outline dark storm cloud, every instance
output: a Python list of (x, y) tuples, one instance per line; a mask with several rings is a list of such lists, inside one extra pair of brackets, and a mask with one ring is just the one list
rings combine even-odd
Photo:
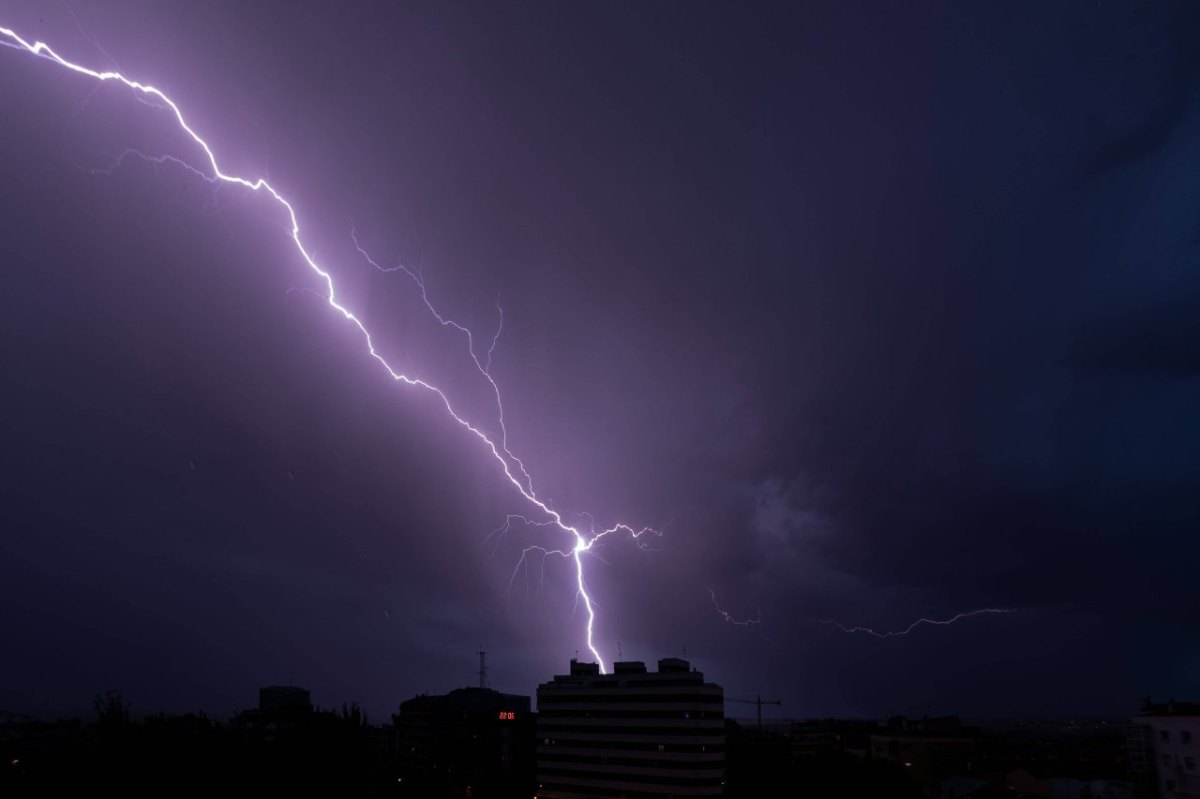
[[(1053, 84), (1015, 83), (1022, 107), (1060, 106), (1061, 127), (1035, 152), (1016, 149), (1004, 130), (965, 126), (969, 169), (988, 186), (962, 194), (968, 206), (941, 205), (939, 194), (956, 188), (957, 178), (931, 173), (911, 190), (923, 209), (911, 218), (901, 204), (876, 215), (864, 202), (858, 239), (843, 238), (833, 262), (840, 275), (815, 286), (839, 311), (820, 324), (829, 356), (799, 354), (786, 376), (774, 375), (775, 417), (785, 421), (769, 457), (755, 465), (759, 485), (788, 485), (794, 476), (821, 489), (783, 495), (793, 520), (783, 548), (804, 556), (806, 568), (780, 569), (778, 534), (742, 585), (802, 599), (793, 618), (826, 613), (900, 629), (918, 607), (948, 615), (965, 608), (999, 604), (1049, 616), (1071, 607), (1099, 616), (1089, 647), (1125, 638), (1137, 618), (1155, 618), (1193, 630), (1197, 621), (1185, 596), (1188, 566), (1163, 554), (1184, 546), (1199, 515), (1194, 486), (1200, 477), (1200, 428), (1187, 408), (1198, 398), (1193, 381), (1125, 387), (1097, 379), (1100, 374), (1182, 378), (1194, 370), (1194, 304), (1187, 299), (1161, 300), (1164, 290), (1191, 296), (1196, 285), (1187, 238), (1195, 192), (1160, 176), (1186, 168), (1195, 152), (1174, 143), (1190, 136), (1196, 67), (1188, 40), (1191, 18), (1160, 40), (1144, 18), (1121, 33), (1115, 28), (1080, 48), (1094, 61), (1075, 66), (1057, 62), (1051, 51), (1023, 51), (1002, 20), (990, 31), (989, 46), (1006, 53), (1011, 81), (1031, 72), (1054, 75)], [(1139, 189), (1095, 187), (1086, 200), (1062, 190), (1082, 162), (1093, 177), (1097, 162), (1085, 154), (1098, 140), (1083, 129), (1057, 144), (1075, 116), (1107, 116), (1123, 127), (1133, 88), (1144, 84), (1136, 131), (1105, 149), (1104, 166), (1122, 165)], [(1093, 91), (1082, 77), (1069, 88), (1074, 68), (1105, 75), (1114, 106), (1078, 104)], [(958, 154), (915, 142), (919, 163), (938, 165)], [(875, 603), (808, 589), (840, 581)], [(1162, 593), (1112, 592), (1113, 581), (1164, 586)], [(1140, 68), (1121, 72), (1114, 56), (1133, 50)], [(1031, 168), (1042, 174), (1026, 187), (999, 174), (1026, 175)], [(792, 296), (796, 315), (810, 313), (808, 296)], [(983, 53), (962, 59), (976, 79)], [(747, 510), (748, 531), (762, 531), (761, 518)], [(728, 557), (740, 565), (745, 551), (731, 541)], [(982, 196), (1003, 211), (979, 215)], [(854, 186), (855, 178), (836, 164), (830, 170)], [(966, 98), (956, 125), (971, 119)], [(829, 212), (835, 218), (853, 214), (848, 206)], [(885, 127), (893, 143), (904, 134)], [(789, 392), (809, 379), (817, 386)], [(993, 238), (1005, 228), (1014, 239)]]
[(1135, 165), (1165, 147), (1184, 121), (1187, 115), (1195, 110), (1197, 99), (1197, 79), (1200, 75), (1200, 60), (1193, 49), (1176, 40), (1172, 40), (1181, 50), (1177, 57), (1178, 63), (1172, 66), (1169, 80), (1157, 101), (1160, 105), (1150, 108), (1145, 118), (1139, 119), (1134, 130), (1105, 145), (1084, 164), (1083, 179), (1095, 179), (1120, 168)]
[(1200, 295), (1171, 298), (1150, 306), (1126, 310), (1116, 317), (1091, 326), (1094, 330), (1083, 334), (1075, 350), (1068, 358), (1068, 364), (1082, 373), (1104, 376), (1153, 377), (1184, 379), (1200, 376)]
[(1196, 103), (1195, 72), (1179, 76), (1178, 86), (1174, 87), (1164, 106), (1154, 112), (1150, 118), (1140, 123), (1135, 131), (1107, 145), (1085, 164), (1082, 172), (1084, 179), (1095, 179), (1119, 168), (1133, 164), (1153, 154), (1167, 144), (1189, 111), (1193, 109)]
[[(445, 382), (473, 415), (490, 408), (456, 337), (442, 338), (402, 274), (375, 275), (348, 244), (350, 225), (381, 262), (416, 265), (443, 311), (491, 334), (500, 296), (506, 325), (494, 358), (513, 446), (556, 507), (664, 527), (647, 552), (614, 539), (588, 559), (602, 649), (649, 660), (684, 649), (732, 693), (785, 695), (789, 713), (1124, 711), (1144, 691), (1185, 693), (1197, 617), (1188, 596), (1200, 483), (1194, 213), (1196, 14), (1190, 8), (793, 5), (742, 12), (718, 5), (446, 7), (130, 3), (78, 5), (81, 23), (125, 69), (167, 87), (239, 172), (269, 175), (295, 202), (317, 251), (395, 362)], [(474, 649), (483, 642), (506, 689), (528, 692), (582, 646), (570, 568), (553, 559), (513, 569), (536, 530), (481, 544), (507, 514), (528, 510), (436, 403), (390, 384), (343, 322), (307, 290), (321, 288), (297, 261), (270, 203), (135, 160), (106, 176), (80, 170), (130, 146), (170, 153), (184, 145), (155, 111), (3, 49), (5, 194), (9, 273), (4, 299), (3, 620), (28, 656), (8, 664), (1, 706), (64, 707), (117, 684), (142, 705), (237, 707), (258, 684), (294, 677), (325, 703), (361, 698), (379, 717), (407, 695), (469, 682)], [(104, 61), (68, 17), (14, 7), (2, 19), (91, 63)], [(987, 605), (1018, 610), (882, 642), (818, 624), (823, 618), (890, 629)], [(753, 629), (727, 624), (713, 609), (709, 587), (732, 614), (764, 618)]]

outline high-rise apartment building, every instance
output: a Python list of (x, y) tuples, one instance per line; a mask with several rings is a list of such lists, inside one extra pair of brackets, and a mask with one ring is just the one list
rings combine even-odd
[(597, 664), (571, 661), (569, 674), (557, 676), (538, 687), (537, 749), (538, 795), (539, 799), (587, 799), (598, 798), (655, 799), (719, 796), (723, 792), (725, 755), (724, 700), (722, 687), (708, 682), (683, 659), (660, 659), (657, 672), (648, 672), (643, 662), (616, 662), (612, 674), (601, 674)]

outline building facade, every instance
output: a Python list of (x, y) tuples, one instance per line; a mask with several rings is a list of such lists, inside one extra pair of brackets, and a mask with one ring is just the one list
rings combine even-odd
[(1157, 795), (1163, 799), (1200, 799), (1200, 704), (1172, 701), (1155, 705), (1148, 699), (1143, 702), (1141, 711), (1133, 718), (1134, 728), (1129, 729), (1127, 737), (1132, 768), (1136, 772), (1142, 769), (1156, 776)]
[(569, 674), (557, 676), (537, 688), (537, 796), (541, 799), (657, 799), (718, 796), (723, 792), (725, 756), (724, 697), (722, 687), (704, 681), (703, 675), (680, 658), (660, 659), (657, 672), (649, 672), (643, 662), (616, 662), (612, 674), (601, 674), (597, 664), (571, 661)]

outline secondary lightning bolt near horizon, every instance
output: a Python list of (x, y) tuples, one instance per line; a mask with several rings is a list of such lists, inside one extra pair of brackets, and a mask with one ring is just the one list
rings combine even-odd
[[(428, 300), (423, 282), (415, 272), (404, 269), (418, 285), (426, 305), (442, 325), (456, 328), (467, 335), (471, 357), (494, 391), (500, 417), (501, 439), (499, 445), (481, 429), (456, 412), (448, 396), (438, 387), (422, 378), (412, 377), (394, 368), (376, 349), (370, 332), (352, 311), (337, 301), (332, 275), (320, 266), (302, 241), (300, 224), (293, 205), (264, 178), (251, 179), (224, 173), (208, 143), (189, 125), (178, 104), (158, 88), (129, 78), (116, 71), (97, 71), (65, 59), (44, 42), (26, 40), (11, 29), (0, 27), (0, 44), (25, 51), (81, 75), (103, 82), (115, 81), (144, 96), (152, 97), (172, 112), (178, 125), (203, 152), (211, 175), (205, 174), (181, 159), (167, 158), (213, 182), (235, 184), (255, 192), (264, 192), (286, 211), (290, 224), (290, 235), (298, 253), (307, 265), (325, 283), (327, 303), (360, 331), (369, 353), (387, 372), (394, 381), (435, 394), (451, 417), (479, 440), (500, 466), (505, 477), (522, 497), (545, 516), (545, 524), (570, 534), (573, 545), (562, 549), (540, 549), (548, 554), (555, 554), (574, 560), (578, 600), (582, 600), (587, 614), (586, 645), (604, 673), (608, 669), (594, 642), (595, 604), (587, 589), (582, 556), (602, 538), (621, 531), (637, 539), (656, 530), (646, 527), (638, 529), (620, 522), (599, 531), (593, 527), (586, 532), (568, 522), (533, 490), (533, 482), (521, 461), (509, 451), (499, 388), (490, 373), (491, 356), (496, 340), (494, 336), (485, 367), (475, 350), (474, 341), (468, 329), (442, 317)], [(369, 258), (360, 247), (359, 252)]]
[[(862, 633), (881, 639), (905, 636), (921, 625), (948, 626), (964, 619), (986, 614), (1006, 614), (1016, 612), (1015, 608), (983, 608), (971, 611), (961, 612), (947, 619), (935, 619), (921, 618), (911, 623), (902, 630), (879, 632), (871, 628), (860, 626), (848, 627), (833, 619), (811, 619), (806, 622), (836, 627), (846, 634)], [(714, 607), (719, 616), (727, 623), (741, 627), (752, 627), (763, 622), (760, 609), (754, 618), (740, 619), (720, 606), (714, 589), (708, 589)]]
[(921, 625), (945, 626), (953, 624), (964, 619), (985, 614), (1006, 614), (1016, 612), (1015, 608), (983, 608), (971, 611), (959, 613), (950, 618), (941, 620), (921, 618), (911, 623), (903, 630), (883, 632), (879, 632), (871, 628), (858, 626), (848, 627), (833, 619), (825, 619), (817, 620), (819, 624), (834, 626), (849, 634), (862, 633), (882, 639), (905, 636)]

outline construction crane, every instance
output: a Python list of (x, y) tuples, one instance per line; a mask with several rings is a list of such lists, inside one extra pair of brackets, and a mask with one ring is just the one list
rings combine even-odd
[(739, 703), (756, 705), (757, 709), (757, 721), (759, 730), (762, 730), (762, 709), (763, 705), (769, 705), (782, 706), (781, 700), (763, 700), (759, 695), (755, 699), (748, 699), (732, 698), (726, 697), (725, 701)]

